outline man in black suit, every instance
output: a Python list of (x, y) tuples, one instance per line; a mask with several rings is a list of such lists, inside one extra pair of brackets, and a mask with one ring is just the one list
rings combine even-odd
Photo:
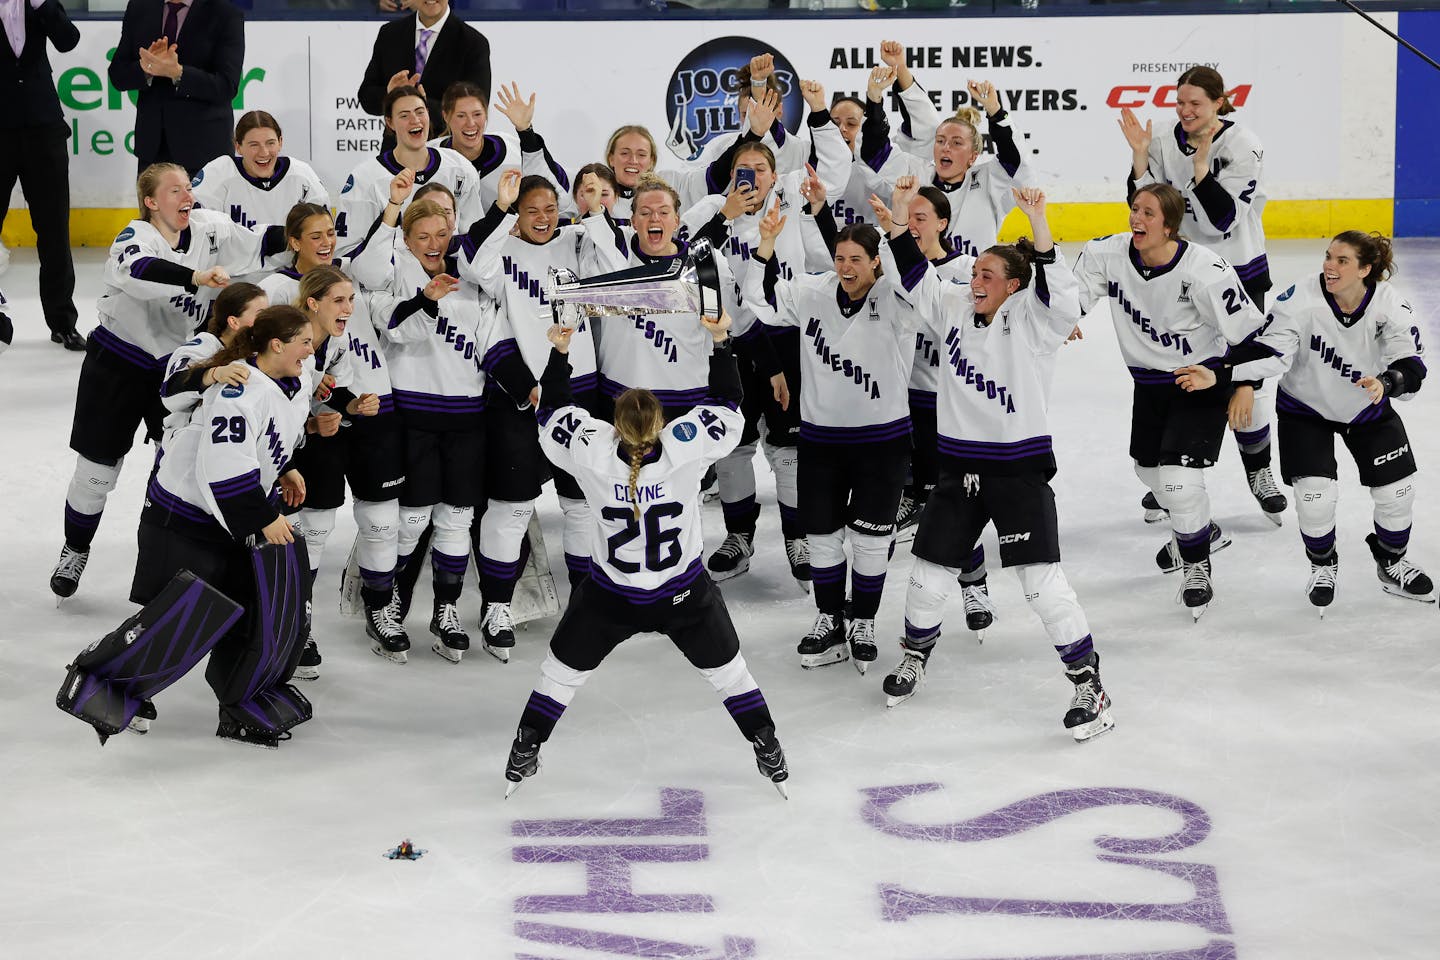
[[(448, 0), (409, 0), (407, 5), (415, 12), (382, 25), (357, 95), (362, 107), (369, 114), (380, 116), (385, 95), (396, 86), (416, 85), (425, 93), (431, 122), (431, 135), (438, 135), (443, 125), (441, 101), (447, 88), (456, 81), (470, 81), (485, 91), (487, 102), (491, 91), (490, 54), (488, 41), (483, 35), (451, 13)], [(386, 131), (385, 149), (394, 145), (394, 135)]]
[(156, 162), (176, 162), (193, 174), (215, 157), (233, 153), (234, 120), (231, 105), (240, 81), (245, 47), (243, 16), (230, 0), (130, 0), (125, 13), (121, 34), (108, 73), (112, 84), (119, 90), (139, 90), (134, 143), (139, 171)]
[(72, 350), (84, 350), (84, 340), (76, 333), (77, 312), (73, 300), (75, 278), (69, 232), (70, 207), (67, 138), (70, 133), (52, 79), (46, 41), (62, 53), (74, 49), (81, 35), (58, 0), (0, 0), (0, 15), (4, 28), (0, 44), (0, 138), (5, 144), (0, 157), (0, 226), (8, 213), (9, 199), (18, 178), (29, 209), (40, 263), (39, 288), (42, 307), (52, 340)]

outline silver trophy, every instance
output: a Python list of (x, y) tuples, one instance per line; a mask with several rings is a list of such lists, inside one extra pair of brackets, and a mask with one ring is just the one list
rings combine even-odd
[(717, 320), (721, 312), (719, 275), (710, 243), (704, 239), (696, 239), (690, 244), (685, 256), (671, 259), (668, 263), (641, 266), (581, 279), (568, 270), (551, 269), (544, 292), (551, 303), (555, 321), (563, 326), (573, 326), (575, 314), (592, 317), (644, 314), (697, 314)]

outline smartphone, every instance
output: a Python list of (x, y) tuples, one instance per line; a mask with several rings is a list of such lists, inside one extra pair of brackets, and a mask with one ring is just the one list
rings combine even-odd
[(736, 189), (745, 184), (751, 191), (754, 191), (756, 182), (756, 170), (748, 168), (740, 168), (735, 172)]

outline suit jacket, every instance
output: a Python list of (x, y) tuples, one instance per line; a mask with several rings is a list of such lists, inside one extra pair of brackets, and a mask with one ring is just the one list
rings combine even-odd
[(65, 127), (62, 109), (52, 78), (52, 68), (48, 56), (47, 41), (62, 53), (74, 49), (80, 40), (80, 31), (69, 19), (59, 0), (47, 0), (37, 9), (32, 9), (26, 0), (25, 15), (26, 40), (20, 56), (16, 57), (4, 33), (0, 29), (0, 97), (6, 108), (0, 111), (0, 129), (47, 126)]
[[(443, 126), (441, 103), (445, 91), (452, 83), (463, 80), (475, 83), (485, 92), (487, 108), (491, 89), (490, 52), (487, 38), (463, 21), (454, 7), (432, 46), (420, 79), (426, 91), (432, 135), (437, 135)], [(364, 111), (380, 116), (390, 77), (401, 70), (414, 71), (417, 14), (413, 13), (383, 25), (378, 32), (370, 60), (358, 92), (358, 98)]]
[(170, 156), (157, 159), (175, 159), (194, 173), (212, 158), (233, 152), (234, 121), (231, 103), (237, 92), (241, 76), (245, 45), (243, 16), (230, 0), (195, 0), (184, 21), (177, 42), (183, 73), (178, 85), (167, 78), (151, 78), (140, 69), (139, 51), (163, 35), (164, 0), (130, 0), (125, 12), (120, 39), (108, 71), (111, 82), (120, 90), (138, 90), (134, 151), (142, 163), (155, 158), (163, 136)]

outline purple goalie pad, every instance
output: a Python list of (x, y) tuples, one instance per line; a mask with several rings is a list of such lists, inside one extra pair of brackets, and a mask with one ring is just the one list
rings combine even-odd
[(103, 745), (108, 736), (124, 731), (144, 700), (151, 699), (184, 675), (206, 655), (241, 617), (242, 607), (188, 571), (180, 571), (152, 601), (109, 634), (92, 644), (74, 659), (56, 699), (57, 707), (93, 725)]
[(311, 717), (309, 701), (288, 685), (303, 650), (305, 612), (311, 588), (307, 555), (303, 538), (293, 543), (280, 545), (265, 544), (251, 550), (251, 567), (254, 578), (254, 593), (245, 630), (228, 639), (214, 650), (205, 674), (220, 703), (239, 722), (255, 729), (270, 731), (284, 730)]

